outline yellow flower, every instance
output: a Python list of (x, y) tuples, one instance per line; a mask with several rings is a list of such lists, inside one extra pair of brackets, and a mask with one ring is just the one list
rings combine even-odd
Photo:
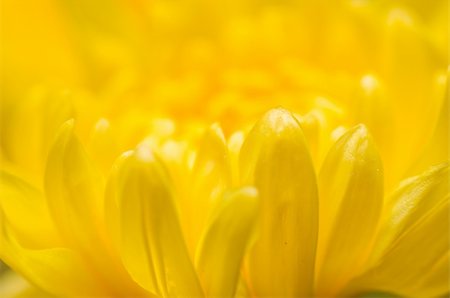
[(211, 3), (202, 0), (178, 1), (17, 1), (5, 0), (2, 4), (2, 55), (0, 127), (0, 259), (32, 285), (10, 272), (0, 276), (0, 297), (25, 288), (20, 295), (70, 297), (307, 297), (356, 296), (380, 292), (417, 298), (449, 295), (449, 155), (447, 27), (446, 1), (400, 3), (360, 1), (298, 1), (228, 1)]
[[(361, 125), (348, 130), (331, 148), (322, 166), (317, 179), (308, 147), (299, 122), (289, 111), (276, 109), (267, 113), (248, 134), (237, 157), (236, 147), (227, 144), (219, 128), (215, 125), (205, 135), (192, 164), (188, 154), (182, 164), (170, 164), (171, 150), (160, 150), (161, 160), (145, 141), (133, 151), (124, 153), (115, 164), (106, 184), (73, 133), (73, 121), (65, 123), (50, 151), (45, 173), (45, 194), (16, 177), (2, 172), (2, 237), (1, 258), (41, 289), (55, 295), (72, 296), (234, 296), (238, 287), (240, 296), (278, 296), (285, 297), (351, 295), (372, 291), (380, 291), (409, 296), (438, 296), (448, 292), (448, 176), (448, 164), (439, 165), (419, 176), (406, 180), (392, 196), (386, 198), (383, 211), (383, 172), (380, 158), (366, 128)], [(422, 268), (430, 268), (426, 275)]]

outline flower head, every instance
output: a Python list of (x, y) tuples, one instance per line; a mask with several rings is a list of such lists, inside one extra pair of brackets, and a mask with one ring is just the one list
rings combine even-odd
[[(425, 9), (418, 2), (407, 5), (361, 1), (338, 1), (326, 5), (320, 1), (254, 3), (250, 1), (211, 4), (203, 1), (90, 1), (53, 3), (49, 0), (34, 9), (18, 10), (19, 5), (5, 0), (5, 56), (1, 104), (0, 259), (31, 284), (28, 294), (75, 297), (303, 297), (358, 296), (378, 292), (404, 296), (433, 297), (449, 294), (449, 199), (447, 59), (444, 1), (435, 1)], [(33, 52), (28, 51), (27, 42), (35, 40)]]
[[(237, 157), (217, 126), (206, 133), (192, 165), (188, 157), (179, 164), (170, 164), (170, 155), (143, 142), (134, 150), (123, 154), (116, 162), (105, 183), (101, 174), (73, 133), (73, 121), (65, 122), (50, 152), (46, 167), (44, 194), (17, 177), (2, 173), (2, 259), (40, 288), (55, 295), (162, 296), (234, 296), (238, 290), (244, 296), (280, 296), (345, 295), (377, 290), (404, 295), (439, 295), (448, 290), (445, 278), (448, 261), (448, 235), (445, 223), (448, 218), (448, 164), (443, 164), (404, 182), (393, 195), (384, 199), (382, 163), (367, 129), (360, 124), (344, 133), (330, 149), (317, 177), (301, 124), (289, 111), (279, 108), (267, 112), (248, 134)], [(429, 275), (423, 275), (422, 266), (434, 268)], [(403, 272), (402, 279), (391, 279), (395, 272)], [(411, 288), (412, 279), (419, 284)]]

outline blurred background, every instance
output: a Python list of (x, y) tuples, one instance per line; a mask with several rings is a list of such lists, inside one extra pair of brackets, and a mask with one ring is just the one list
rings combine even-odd
[[(2, 0), (1, 20), (0, 127), (0, 152), (3, 161), (14, 163), (38, 173), (43, 166), (35, 160), (44, 160), (55, 131), (65, 119), (75, 118), (79, 135), (84, 141), (88, 140), (97, 124), (130, 128), (115, 133), (131, 144), (146, 134), (162, 129), (162, 133), (182, 130), (195, 124), (206, 125), (219, 121), (227, 137), (235, 130), (253, 122), (264, 112), (273, 107), (282, 106), (301, 115), (313, 112), (313, 119), (327, 132), (339, 126), (344, 129), (362, 122), (368, 126), (380, 150), (387, 168), (387, 181), (398, 181), (399, 177), (419, 172), (421, 165), (411, 165), (420, 155), (441, 156), (448, 151), (446, 115), (441, 115), (444, 109), (448, 58), (448, 1), (379, 1), (361, 0), (321, 1), (254, 0), (238, 1), (175, 0)], [(422, 153), (440, 121), (445, 129), (434, 138), (445, 140), (435, 149)], [(164, 124), (151, 122), (152, 117), (162, 118)], [(402, 169), (396, 174), (389, 169)]]
[(2, 69), (1, 76), (2, 102), (21, 100), (33, 93), (54, 93), (67, 91), (78, 100), (83, 113), (90, 111), (110, 116), (123, 112), (124, 106), (132, 105), (158, 113), (167, 113), (181, 119), (196, 117), (213, 121), (227, 122), (233, 128), (233, 122), (253, 114), (258, 114), (275, 104), (305, 112), (310, 108), (308, 99), (320, 95), (339, 102), (348, 102), (362, 76), (371, 74), (382, 79), (393, 97), (417, 97), (429, 94), (430, 82), (439, 71), (445, 73), (447, 64), (447, 1), (372, 1), (368, 0), (338, 1), (278, 1), (136, 0), (56, 0), (24, 1), (2, 0)]

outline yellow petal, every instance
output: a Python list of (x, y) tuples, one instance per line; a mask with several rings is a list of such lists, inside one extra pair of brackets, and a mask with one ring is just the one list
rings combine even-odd
[(432, 135), (419, 159), (411, 170), (411, 175), (422, 172), (430, 166), (449, 160), (450, 156), (449, 142), (450, 132), (450, 120), (449, 115), (450, 107), (449, 103), (450, 99), (450, 68), (447, 74), (446, 84), (444, 88), (444, 77), (438, 78), (438, 82), (445, 91), (439, 94), (444, 97), (441, 107), (440, 114)]
[(448, 62), (438, 55), (419, 28), (419, 20), (406, 9), (394, 8), (388, 13), (385, 39), (381, 44), (382, 63), (381, 68), (381, 76), (384, 80), (387, 92), (387, 96), (391, 99), (394, 123), (391, 128), (394, 135), (392, 149), (389, 155), (392, 163), (386, 163), (386, 179), (388, 187), (392, 186), (392, 182), (398, 181), (405, 176), (407, 170), (412, 166), (411, 161), (416, 161), (433, 131), (434, 121), (439, 115), (439, 109), (443, 98), (435, 95), (435, 79), (437, 74), (445, 72)]
[(196, 183), (202, 183), (202, 185), (197, 187), (208, 193), (204, 193), (208, 200), (213, 200), (222, 194), (223, 189), (230, 185), (231, 181), (231, 172), (229, 160), (229, 155), (226, 141), (221, 128), (218, 124), (214, 124), (207, 130), (200, 143), (193, 170), (193, 175)]
[(51, 219), (45, 199), (41, 192), (19, 178), (0, 170), (0, 206), (3, 210), (13, 231), (23, 244), (30, 248), (47, 248), (54, 245), (58, 245), (61, 241), (52, 219)]
[(36, 298), (34, 297), (48, 298), (55, 297), (47, 293), (45, 293), (33, 286), (23, 278), (23, 277), (11, 270), (5, 272), (1, 272), (0, 277), (0, 297), (5, 298)]
[(208, 297), (233, 297), (237, 288), (240, 275), (241, 263), (252, 233), (254, 223), (257, 213), (257, 193), (255, 188), (241, 188), (225, 196), (224, 200), (215, 215), (210, 222), (201, 242), (198, 255), (197, 266), (199, 274), (203, 282), (205, 292)]
[(112, 129), (108, 120), (102, 117), (95, 125), (91, 132), (90, 140), (88, 148), (89, 152), (95, 161), (97, 166), (104, 172), (102, 173), (108, 173), (111, 167), (115, 160), (120, 154), (117, 142), (117, 138)]
[(231, 169), (231, 179), (232, 177), (231, 185), (234, 186), (238, 186), (239, 184), (240, 179), (239, 177), (240, 173), (239, 168), (239, 155), (243, 142), (244, 144), (245, 137), (245, 133), (241, 130), (234, 132), (228, 139), (228, 145), (229, 157)]
[(423, 275), (423, 280), (419, 283), (417, 287), (420, 290), (417, 290), (417, 294), (425, 296), (444, 296), (450, 294), (450, 285), (449, 281), (450, 277), (450, 252), (446, 251), (448, 252), (442, 256), (440, 260), (435, 262), (432, 267), (430, 267), (427, 273)]
[(189, 227), (186, 231), (187, 238), (190, 249), (194, 252), (197, 244), (204, 230), (207, 219), (210, 215), (210, 211), (217, 203), (222, 196), (225, 189), (231, 185), (231, 169), (227, 145), (222, 131), (218, 124), (213, 124), (205, 133), (200, 142), (192, 172), (192, 179), (187, 187), (187, 193), (189, 193), (189, 197), (183, 199), (183, 209), (185, 218), (185, 226)]
[(131, 275), (139, 284), (152, 293), (163, 296), (184, 296), (199, 297), (203, 296), (201, 288), (189, 256), (183, 237), (167, 172), (149, 149), (140, 146), (137, 152), (127, 157), (123, 162), (119, 171), (117, 194), (120, 212), (120, 251), (125, 265)]
[(449, 164), (445, 163), (433, 167), (420, 175), (403, 181), (399, 188), (389, 198), (386, 204), (382, 220), (382, 224), (373, 250), (371, 254), (371, 260), (377, 260), (386, 249), (390, 245), (406, 231), (417, 222), (428, 216), (435, 206), (440, 204), (447, 199), (446, 196), (449, 192), (449, 187), (448, 182), (450, 178), (449, 173)]
[(3, 211), (0, 209), (0, 258), (13, 269), (25, 277), (31, 282), (41, 289), (52, 294), (76, 297), (77, 296), (88, 296), (105, 294), (97, 280), (87, 268), (82, 258), (73, 250), (62, 248), (58, 248), (33, 250), (22, 247), (20, 243), (14, 237), (9, 228), (9, 224), (4, 217)]
[[(396, 160), (392, 153), (393, 149), (393, 145), (395, 141), (393, 133), (393, 121), (392, 103), (388, 100), (390, 99), (386, 94), (385, 86), (380, 78), (371, 74), (365, 74), (361, 79), (356, 93), (348, 111), (352, 114), (352, 123), (364, 123), (370, 132), (379, 150), (382, 160), (385, 165), (395, 164)], [(385, 172), (390, 172), (388, 167)]]
[(80, 252), (96, 273), (115, 295), (131, 293), (134, 294), (143, 292), (130, 278), (112, 249), (106, 234), (104, 211), (103, 178), (89, 159), (83, 147), (73, 133), (73, 122), (69, 121), (64, 124), (50, 152), (45, 177), (45, 187), (51, 214), (66, 244)]
[[(11, 104), (5, 103), (4, 109), (5, 113), (4, 117), (5, 119), (1, 128), (2, 132), (2, 148), (7, 159), (17, 165), (27, 173), (27, 180), (41, 183), (40, 179), (44, 168), (44, 162), (50, 146), (60, 126), (71, 117), (73, 110), (67, 94), (51, 94), (39, 88), (35, 88), (29, 95), (19, 99)], [(23, 132), (27, 132), (27, 136), (25, 139)]]
[(367, 257), (367, 251), (371, 244), (378, 223), (383, 201), (383, 176), (381, 162), (370, 136), (364, 126), (360, 125), (350, 130), (339, 139), (331, 149), (323, 164), (319, 177), (320, 210), (319, 239), (317, 266), (318, 273), (317, 290), (321, 295), (330, 295), (346, 282), (359, 267), (361, 262)]
[(445, 200), (432, 208), (427, 216), (413, 225), (387, 249), (384, 255), (377, 261), (373, 267), (351, 283), (345, 293), (346, 297), (350, 293), (355, 293), (370, 289), (389, 292), (408, 297), (439, 297), (447, 294), (450, 289), (448, 281), (450, 277), (448, 269), (450, 265), (448, 256), (449, 252), (449, 228), (448, 224), (450, 219), (449, 212), (449, 194), (447, 193)]
[(384, 216), (384, 221), (379, 233), (369, 267), (371, 268), (361, 277), (352, 283), (353, 291), (370, 288), (393, 292), (401, 295), (421, 297), (433, 297), (443, 295), (449, 291), (449, 247), (450, 229), (448, 225), (449, 215), (449, 165), (446, 163), (432, 168), (419, 176), (407, 179), (393, 195), (386, 207), (387, 212)]
[(133, 153), (133, 151), (127, 151), (122, 154), (113, 164), (107, 181), (105, 195), (105, 220), (107, 228), (109, 235), (112, 240), (115, 250), (120, 246), (120, 211), (119, 207), (120, 201), (120, 197), (119, 199), (121, 184), (120, 179), (120, 171), (123, 166), (123, 164)]
[(336, 138), (336, 133), (341, 134), (341, 130), (346, 131), (341, 125), (343, 124), (343, 109), (339, 106), (325, 98), (319, 97), (314, 100), (314, 107), (311, 111), (304, 115), (296, 115), (297, 119), (298, 119), (310, 149), (314, 164), (317, 167), (321, 165), (329, 149), (340, 135)]
[(243, 182), (255, 186), (258, 190), (261, 203), (260, 217), (258, 222), (259, 236), (250, 254), (248, 262), (249, 277), (251, 282), (251, 288), (256, 296), (273, 296), (294, 297), (311, 296), (314, 273), (314, 264), (317, 234), (318, 206), (316, 179), (310, 155), (300, 125), (291, 113), (283, 109), (279, 108), (270, 111), (258, 122), (248, 136), (242, 148), (240, 157), (241, 171)]
[(49, 154), (45, 176), (45, 189), (51, 213), (63, 237), (65, 237), (67, 242), (84, 249), (89, 250), (93, 243), (97, 243), (100, 237), (98, 233), (103, 229), (103, 204), (102, 200), (103, 182), (102, 178), (88, 158), (84, 149), (73, 133), (73, 121), (68, 121), (62, 126), (57, 138)]

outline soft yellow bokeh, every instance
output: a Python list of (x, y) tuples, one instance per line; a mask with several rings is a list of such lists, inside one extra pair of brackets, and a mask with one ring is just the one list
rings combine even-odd
[(74, 115), (85, 139), (100, 116), (109, 119), (114, 125), (150, 115), (175, 118), (177, 127), (193, 121), (204, 123), (220, 122), (227, 134), (247, 123), (253, 123), (266, 109), (281, 105), (303, 115), (317, 108), (323, 113), (332, 113), (336, 123), (325, 123), (330, 127), (339, 125), (347, 127), (364, 122), (373, 133), (387, 166), (388, 184), (414, 172), (412, 162), (417, 159), (433, 131), (443, 103), (446, 77), (448, 44), (446, 1), (421, 2), (321, 1), (230, 1), (220, 2), (198, 1), (19, 1), (2, 2), (2, 118), (8, 130), (9, 104), (14, 111), (18, 103), (37, 97), (70, 97), (75, 107)]

